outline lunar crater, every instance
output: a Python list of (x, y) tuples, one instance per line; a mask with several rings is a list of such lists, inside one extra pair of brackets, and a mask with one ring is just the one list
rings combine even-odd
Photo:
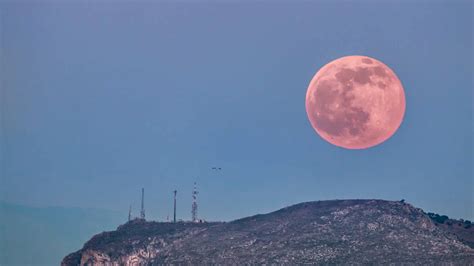
[(353, 105), (354, 96), (349, 94), (349, 92), (352, 88), (352, 82), (349, 83), (342, 86), (342, 93), (339, 89), (336, 82), (326, 80), (319, 84), (319, 90), (316, 90), (316, 94), (314, 98), (316, 99), (316, 106), (315, 111), (317, 119), (316, 126), (321, 130), (331, 135), (338, 136), (349, 135), (356, 136), (363, 132), (369, 119), (370, 114), (359, 107)]
[(366, 64), (372, 64), (373, 62), (371, 59), (367, 58), (362, 58), (361, 61)]

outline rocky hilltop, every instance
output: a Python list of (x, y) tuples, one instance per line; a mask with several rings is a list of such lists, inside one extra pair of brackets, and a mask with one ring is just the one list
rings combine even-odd
[(474, 265), (474, 249), (461, 242), (457, 236), (439, 226), (426, 214), (422, 210), (403, 202), (376, 200), (333, 200), (297, 204), (268, 214), (258, 215), (224, 223), (164, 223), (135, 220), (120, 226), (116, 231), (102, 233), (95, 236), (85, 244), (82, 249), (65, 257), (61, 265), (151, 265), (174, 264), (270, 264), (345, 264), (349, 262), (355, 264), (387, 264), (392, 263), (413, 264), (439, 264)]

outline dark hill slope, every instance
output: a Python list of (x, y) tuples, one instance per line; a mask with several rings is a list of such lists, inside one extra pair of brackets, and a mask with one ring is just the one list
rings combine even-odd
[(451, 263), (465, 265), (474, 261), (474, 250), (457, 240), (456, 236), (437, 227), (423, 211), (405, 203), (379, 200), (335, 200), (303, 203), (288, 207), (272, 213), (254, 216), (227, 223), (208, 223), (204, 224), (182, 223), (177, 224), (135, 221), (119, 227), (117, 231), (103, 233), (95, 236), (79, 251), (64, 258), (63, 265), (92, 264), (109, 263), (113, 265), (138, 263), (151, 265), (170, 264), (239, 264), (246, 263), (255, 264), (268, 263), (299, 264), (303, 263), (328, 264), (341, 264), (349, 262), (359, 264), (414, 263), (418, 264)]
[(451, 233), (456, 235), (460, 241), (474, 249), (474, 224), (470, 221), (461, 219), (457, 220), (455, 219), (451, 219), (445, 215), (441, 215), (433, 213), (426, 213), (432, 219), (436, 226), (438, 226), (444, 230)]

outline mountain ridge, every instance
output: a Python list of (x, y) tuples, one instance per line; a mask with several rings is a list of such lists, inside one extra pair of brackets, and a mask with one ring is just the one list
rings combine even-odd
[(341, 264), (349, 261), (358, 264), (414, 263), (429, 264), (441, 262), (459, 264), (468, 264), (474, 261), (474, 249), (462, 243), (456, 235), (441, 228), (422, 210), (402, 201), (368, 200), (330, 200), (305, 202), (286, 207), (273, 212), (246, 217), (229, 222), (197, 223), (184, 222), (175, 224), (134, 220), (118, 227), (116, 231), (104, 232), (95, 236), (85, 244), (82, 249), (65, 257), (61, 265), (92, 265), (96, 264), (115, 265), (132, 265), (136, 262), (140, 265), (182, 264), (259, 264), (263, 263), (296, 264), (306, 263), (319, 264)]

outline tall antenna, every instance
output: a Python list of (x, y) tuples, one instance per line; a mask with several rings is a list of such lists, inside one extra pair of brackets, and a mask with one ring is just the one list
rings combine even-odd
[(198, 214), (197, 196), (198, 192), (196, 186), (196, 182), (194, 182), (194, 188), (192, 194), (192, 200), (193, 198), (192, 207), (192, 221), (194, 222), (198, 222), (197, 214)]
[(145, 218), (144, 200), (144, 188), (142, 188), (141, 206), (140, 218), (144, 220)]
[(129, 208), (128, 219), (129, 223), (130, 222), (132, 218), (131, 219), (132, 215), (132, 205), (131, 204)]
[(177, 190), (172, 191), (174, 192), (174, 211), (173, 222), (176, 223), (176, 204)]

